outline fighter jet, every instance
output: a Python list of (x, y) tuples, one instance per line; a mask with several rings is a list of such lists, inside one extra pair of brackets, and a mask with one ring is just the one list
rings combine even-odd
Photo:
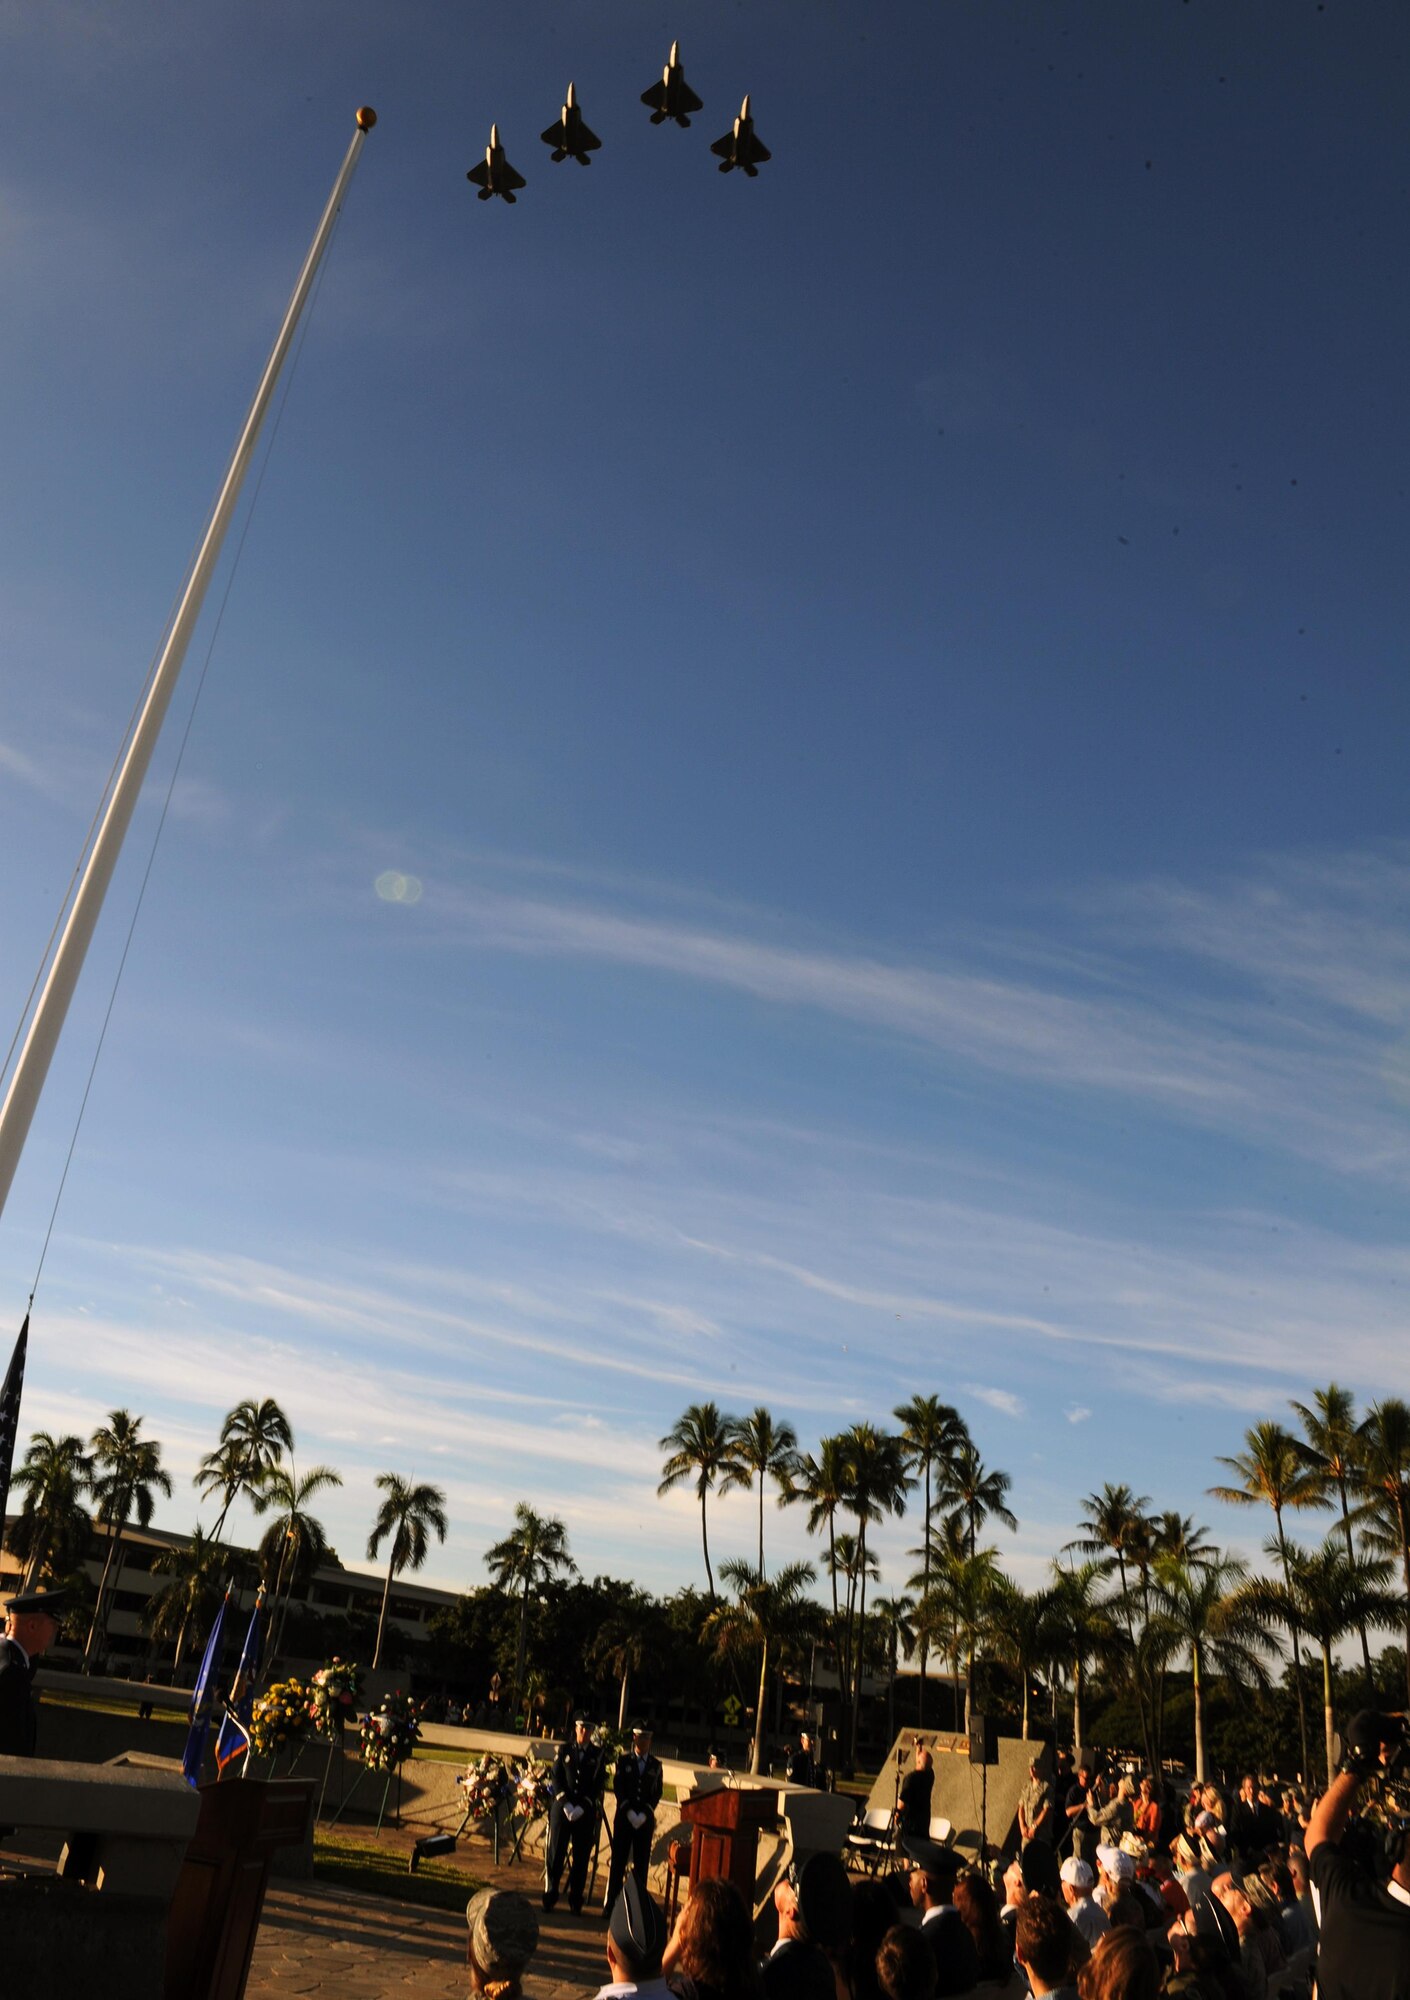
[(493, 124), (483, 162), (467, 171), (467, 179), (478, 186), (478, 199), (484, 202), (496, 194), (512, 205), (516, 199), (515, 191), (526, 185), (525, 179), (508, 163), (499, 137), (498, 126)]
[(691, 114), (702, 109), (702, 103), (685, 81), (678, 42), (673, 42), (661, 80), (642, 93), (642, 102), (652, 107), (651, 123), (659, 124), (669, 118), (682, 127), (689, 127)]
[(577, 103), (574, 84), (570, 81), (559, 121), (541, 134), (542, 141), (554, 149), (550, 156), (555, 163), (571, 156), (584, 166), (590, 165), (588, 153), (600, 148), (601, 142), (583, 122), (581, 112)]
[(720, 173), (726, 173), (739, 167), (749, 177), (756, 177), (758, 164), (769, 160), (772, 154), (756, 137), (750, 110), (750, 97), (745, 95), (740, 112), (734, 121), (731, 131), (712, 144), (711, 151), (721, 157)]

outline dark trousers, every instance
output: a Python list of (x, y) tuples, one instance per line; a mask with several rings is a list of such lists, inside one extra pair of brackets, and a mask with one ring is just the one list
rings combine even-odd
[(643, 1893), (647, 1892), (647, 1880), (651, 1848), (654, 1835), (654, 1815), (648, 1814), (644, 1824), (639, 1830), (632, 1827), (625, 1807), (619, 1807), (613, 1824), (610, 1871), (606, 1907), (610, 1915), (622, 1886), (629, 1864)]
[(557, 1896), (566, 1863), (568, 1867), (568, 1894), (570, 1907), (575, 1912), (580, 1910), (592, 1855), (597, 1822), (597, 1810), (589, 1807), (576, 1822), (570, 1823), (564, 1813), (562, 1800), (554, 1799), (550, 1808), (548, 1837), (545, 1858), (545, 1892)]

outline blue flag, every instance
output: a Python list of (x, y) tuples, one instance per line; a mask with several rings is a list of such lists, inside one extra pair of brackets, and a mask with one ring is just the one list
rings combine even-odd
[(210, 1634), (192, 1699), (190, 1728), (183, 1763), (183, 1771), (187, 1782), (194, 1788), (198, 1785), (223, 1656), (225, 1615), (229, 1600), (228, 1590), (218, 1612)]
[(215, 1759), (220, 1775), (224, 1777), (228, 1766), (247, 1753), (250, 1747), (250, 1724), (254, 1695), (259, 1675), (261, 1634), (260, 1630), (264, 1590), (262, 1585), (258, 1593), (216, 1744)]

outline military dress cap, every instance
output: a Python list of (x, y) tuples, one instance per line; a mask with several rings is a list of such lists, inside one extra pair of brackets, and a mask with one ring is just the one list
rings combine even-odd
[(633, 1736), (642, 1735), (650, 1735), (652, 1732), (649, 1724), (638, 1716), (632, 1720), (629, 1725), (630, 1732)]
[(528, 1899), (519, 1892), (488, 1889), (480, 1890), (465, 1906), (471, 1948), (477, 1966), (486, 1976), (518, 1976), (530, 1960), (539, 1940), (539, 1921)]
[(938, 1879), (952, 1877), (958, 1873), (958, 1858), (953, 1850), (926, 1838), (914, 1837), (902, 1842), (905, 1852), (912, 1862), (927, 1874)]
[(573, 1726), (587, 1726), (589, 1721), (587, 1713), (581, 1709), (573, 1711), (571, 1719)]
[(56, 1623), (61, 1621), (68, 1606), (67, 1592), (63, 1590), (45, 1590), (41, 1589), (11, 1596), (7, 1604), (8, 1614), (16, 1616), (42, 1614), (52, 1617)]
[(634, 1875), (629, 1875), (624, 1882), (609, 1919), (609, 1935), (621, 1954), (639, 1971), (650, 1971), (658, 1965), (667, 1940), (667, 1928), (664, 1918), (651, 1896), (641, 1889)]

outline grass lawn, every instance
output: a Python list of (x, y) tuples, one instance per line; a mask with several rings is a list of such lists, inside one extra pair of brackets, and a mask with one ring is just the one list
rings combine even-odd
[(382, 1846), (373, 1839), (335, 1829), (328, 1833), (316, 1828), (313, 1871), (315, 1879), (360, 1892), (376, 1894), (417, 1905), (461, 1912), (470, 1896), (485, 1883), (458, 1864), (453, 1857), (424, 1860), (415, 1876), (408, 1873), (406, 1851)]

